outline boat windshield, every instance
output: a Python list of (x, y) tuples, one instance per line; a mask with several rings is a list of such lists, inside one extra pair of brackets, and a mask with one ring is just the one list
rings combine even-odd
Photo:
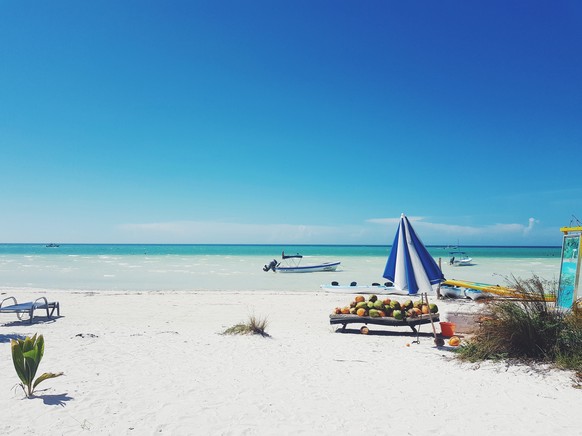
[(282, 253), (282, 258), (285, 259), (296, 258), (301, 259), (303, 256), (299, 254), (291, 255), (285, 255), (284, 250)]

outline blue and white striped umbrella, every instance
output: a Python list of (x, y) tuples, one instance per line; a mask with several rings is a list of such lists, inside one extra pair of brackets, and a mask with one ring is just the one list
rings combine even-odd
[(425, 293), (434, 293), (433, 285), (436, 285), (445, 280), (441, 270), (433, 258), (429, 253), (415, 232), (406, 216), (402, 214), (397, 232), (387, 262), (383, 277), (390, 280), (394, 283), (394, 287), (401, 291), (406, 291), (410, 294)]

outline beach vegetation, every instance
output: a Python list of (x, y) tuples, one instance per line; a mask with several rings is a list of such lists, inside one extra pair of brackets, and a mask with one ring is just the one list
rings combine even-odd
[(575, 307), (571, 312), (557, 309), (554, 304), (558, 282), (541, 279), (535, 275), (529, 279), (513, 279), (512, 286), (523, 296), (518, 299), (504, 299), (494, 300), (487, 304), (487, 313), (482, 317), (479, 330), (458, 349), (458, 355), (461, 359), (473, 362), (490, 359), (494, 360), (511, 359), (552, 363), (561, 368), (573, 370), (577, 373), (578, 377), (582, 377), (582, 312)]
[(23, 339), (11, 339), (11, 347), (13, 363), (18, 376), (21, 381), (20, 385), (29, 399), (32, 396), (36, 387), (43, 381), (49, 379), (61, 376), (64, 373), (45, 373), (35, 379), (36, 374), (44, 353), (44, 338), (42, 334), (38, 336), (36, 334), (32, 337), (26, 337)]
[(251, 315), (246, 323), (240, 323), (230, 327), (223, 332), (223, 334), (228, 335), (238, 335), (253, 334), (260, 335), (264, 337), (268, 337), (270, 336), (266, 331), (268, 323), (267, 318), (262, 318)]

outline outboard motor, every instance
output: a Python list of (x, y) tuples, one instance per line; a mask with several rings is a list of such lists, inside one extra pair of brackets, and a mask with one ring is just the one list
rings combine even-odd
[(275, 271), (276, 266), (277, 268), (278, 263), (274, 258), (269, 264), (264, 266), (263, 269), (263, 271), (267, 272), (272, 269), (274, 273)]

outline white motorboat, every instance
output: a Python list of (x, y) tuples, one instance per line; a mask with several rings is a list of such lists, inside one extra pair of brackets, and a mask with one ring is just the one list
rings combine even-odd
[(340, 261), (317, 263), (319, 264), (303, 265), (300, 264), (303, 256), (299, 254), (291, 255), (286, 255), (283, 251), (282, 256), (282, 262), (279, 262), (275, 259), (263, 267), (264, 272), (271, 270), (274, 272), (289, 273), (325, 272), (335, 271), (341, 263)]
[(468, 256), (466, 252), (460, 251), (452, 251), (451, 253), (450, 251), (450, 256), (449, 265), (456, 266), (468, 266), (472, 265), (472, 258)]

